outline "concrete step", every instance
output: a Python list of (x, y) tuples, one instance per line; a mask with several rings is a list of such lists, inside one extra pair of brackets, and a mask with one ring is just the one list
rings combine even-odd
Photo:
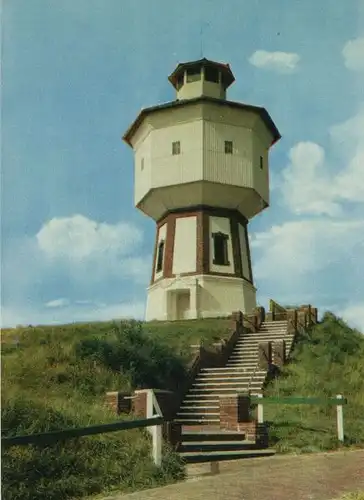
[(253, 442), (248, 442), (240, 440), (227, 440), (227, 436), (224, 436), (224, 440), (218, 441), (213, 440), (211, 441), (200, 439), (197, 441), (182, 441), (178, 450), (180, 452), (203, 452), (220, 451), (253, 450), (257, 449), (257, 445)]
[[(219, 382), (223, 382), (234, 381), (232, 382), (250, 380), (252, 374), (247, 372), (244, 376), (244, 374), (228, 375), (219, 375), (215, 376), (207, 375), (201, 375), (196, 378), (196, 382), (200, 383), (201, 382), (212, 382), (214, 381)], [(265, 378), (266, 374), (262, 374), (257, 376), (259, 378)]]
[(206, 413), (202, 412), (181, 412), (181, 411), (177, 413), (177, 418), (191, 419), (191, 418), (199, 420), (200, 419), (204, 419), (202, 420), (209, 419), (215, 419), (219, 420), (219, 412), (210, 412)]
[(221, 451), (199, 452), (181, 452), (180, 455), (183, 460), (187, 463), (199, 463), (217, 461), (230, 460), (246, 458), (253, 458), (273, 456), (275, 454), (275, 450), (271, 449), (264, 449), (260, 450), (258, 449), (256, 450), (237, 450)]
[[(201, 370), (200, 374), (207, 374), (208, 376), (215, 375), (219, 375), (230, 374), (234, 375), (245, 374), (246, 372), (246, 368), (232, 367), (225, 367), (221, 368), (205, 368)], [(266, 370), (259, 370), (255, 373), (257, 373), (261, 374), (266, 373)]]
[(246, 441), (245, 437), (245, 433), (240, 431), (222, 430), (219, 428), (212, 430), (210, 430), (206, 427), (202, 429), (190, 430), (190, 428), (182, 430), (182, 442), (199, 442), (206, 441), (210, 442), (233, 441), (240, 443), (253, 444), (255, 443), (251, 441)]
[[(218, 393), (222, 396), (233, 393), (234, 394), (244, 391), (248, 390), (249, 384), (248, 383), (244, 384), (237, 385), (224, 387), (224, 386), (200, 387), (193, 387), (190, 389), (191, 393), (198, 393), (199, 395), (205, 393), (209, 393), (211, 394)], [(250, 389), (259, 389), (263, 386), (262, 382), (256, 382), (253, 380), (250, 385)]]
[(220, 421), (219, 418), (194, 418), (178, 417), (174, 419), (174, 421), (183, 425), (196, 426), (205, 425), (219, 425)]
[(213, 387), (233, 387), (248, 384), (250, 378), (245, 378), (245, 379), (229, 381), (225, 381), (204, 382), (195, 382), (192, 387), (193, 388), (198, 388), (202, 387), (206, 388)]
[[(202, 368), (201, 372), (199, 373), (208, 373), (209, 375), (213, 373), (220, 374), (226, 373), (237, 374), (240, 372), (244, 373), (243, 372), (246, 368), (243, 366), (242, 368), (238, 367), (230, 366), (232, 367), (224, 366), (225, 367), (217, 368)], [(261, 370), (262, 373), (265, 372), (264, 370)]]

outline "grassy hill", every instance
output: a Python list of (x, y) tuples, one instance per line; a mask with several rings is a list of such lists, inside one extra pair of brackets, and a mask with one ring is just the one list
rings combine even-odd
[[(221, 319), (168, 323), (113, 322), (67, 325), (52, 327), (29, 327), (2, 331), (2, 428), (7, 436), (35, 433), (115, 421), (117, 417), (103, 405), (105, 392), (113, 390), (131, 390), (137, 387), (148, 387), (174, 389), (185, 374), (192, 352), (189, 346), (200, 342), (210, 344), (229, 334), (230, 321)], [(41, 452), (32, 446), (12, 448), (3, 453), (3, 499), (64, 499), (95, 493), (115, 487), (126, 491), (169, 482), (182, 476), (183, 468), (177, 456), (167, 450), (162, 470), (155, 469), (151, 461), (149, 436), (143, 431), (136, 430), (77, 439), (45, 449)]]
[[(29, 327), (2, 331), (2, 425), (6, 435), (26, 434), (116, 421), (115, 415), (104, 406), (105, 391), (133, 389), (137, 387), (174, 388), (185, 374), (192, 352), (189, 346), (200, 342), (210, 344), (229, 335), (230, 322), (225, 319), (165, 323), (113, 322), (67, 325), (52, 327)], [(3, 499), (14, 500), (20, 498), (27, 500), (76, 498), (116, 488), (120, 491), (134, 490), (174, 481), (183, 477), (183, 466), (175, 453), (166, 448), (162, 470), (156, 469), (150, 459), (150, 439), (145, 431), (134, 430), (79, 439), (40, 450), (30, 446), (13, 448), (3, 452)], [(266, 392), (277, 395), (330, 396), (342, 392), (350, 401), (344, 412), (345, 433), (348, 444), (364, 444), (364, 337), (331, 314), (326, 314), (321, 324), (299, 339), (292, 361), (284, 370), (283, 376), (269, 385)], [(336, 448), (335, 409), (301, 406), (282, 407), (277, 405), (265, 409), (265, 418), (270, 421), (271, 443), (280, 451), (312, 451)]]
[[(364, 446), (364, 335), (350, 328), (340, 319), (327, 312), (321, 322), (299, 338), (293, 353), (290, 363), (286, 365), (280, 377), (269, 384), (266, 391), (266, 395), (282, 397), (294, 395), (319, 397), (323, 398), (332, 397), (341, 394), (348, 399), (348, 403), (344, 408), (344, 428), (346, 445)], [(266, 405), (264, 418), (271, 422), (270, 429), (271, 445), (281, 452), (313, 452), (337, 448), (336, 407), (302, 405), (296, 406)]]

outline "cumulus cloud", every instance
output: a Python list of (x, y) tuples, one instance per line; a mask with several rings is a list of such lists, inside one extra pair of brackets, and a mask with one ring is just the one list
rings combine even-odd
[(257, 50), (250, 56), (249, 61), (251, 64), (259, 68), (275, 71), (281, 73), (289, 73), (294, 71), (298, 66), (300, 60), (300, 56), (296, 53), (280, 52), (270, 52), (263, 50)]
[(39, 247), (49, 258), (65, 258), (76, 261), (81, 261), (86, 258), (108, 254), (125, 254), (142, 241), (142, 234), (140, 230), (131, 224), (123, 222), (114, 225), (96, 222), (81, 215), (73, 215), (75, 216), (64, 218), (54, 218), (47, 222), (41, 229), (36, 236)]
[(139, 228), (127, 222), (121, 222), (117, 224), (110, 224), (97, 222), (80, 215), (64, 218), (54, 218), (44, 224), (36, 236), (38, 247), (48, 261), (55, 264), (59, 262), (66, 266), (72, 276), (73, 281), (94, 283), (109, 277), (129, 278), (139, 283), (145, 283), (150, 270), (151, 258), (138, 255), (138, 248), (142, 242), (143, 236)]
[(60, 298), (47, 302), (45, 305), (46, 307), (51, 308), (60, 308), (65, 307), (69, 305), (69, 300), (66, 298)]
[(353, 71), (364, 71), (364, 37), (360, 37), (348, 41), (344, 46), (342, 52), (344, 59), (344, 63), (347, 68)]
[(357, 329), (364, 334), (364, 302), (358, 303), (349, 305), (342, 309), (338, 311), (338, 315), (344, 319), (350, 326)]
[(364, 220), (345, 220), (335, 221), (322, 218), (314, 220), (300, 220), (286, 223), (272, 227), (266, 231), (255, 233), (252, 239), (252, 246), (255, 250), (255, 275), (256, 279), (272, 280), (280, 284), (286, 281), (295, 284), (302, 277), (309, 277), (318, 271), (326, 268), (334, 263), (346, 262), (346, 272), (351, 267), (358, 277), (364, 275), (364, 261), (362, 257), (364, 253)]
[(359, 203), (364, 201), (364, 177), (363, 173), (364, 157), (364, 105), (361, 105), (356, 115), (344, 122), (331, 128), (330, 133), (332, 141), (332, 149), (338, 153), (340, 168), (326, 159), (325, 150), (317, 144), (310, 142), (301, 142), (295, 145), (289, 152), (289, 163), (282, 173), (282, 183), (275, 185), (281, 190), (283, 201), (292, 212), (299, 215), (305, 214), (338, 216), (343, 213), (342, 202), (347, 201)]
[[(148, 282), (151, 265), (151, 255), (143, 255), (140, 249), (143, 242), (143, 235), (139, 228), (127, 222), (115, 224), (100, 223), (79, 215), (66, 218), (57, 218), (47, 221), (33, 237), (20, 238), (6, 242), (2, 265), (2, 324), (6, 326), (22, 323), (45, 323), (108, 319), (113, 316), (118, 317), (133, 315), (143, 316), (144, 305), (139, 298)], [(58, 290), (59, 296), (54, 296), (54, 290)]]

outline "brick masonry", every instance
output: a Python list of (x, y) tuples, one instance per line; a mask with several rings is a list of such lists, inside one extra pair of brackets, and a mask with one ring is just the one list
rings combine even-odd
[[(236, 210), (223, 209), (205, 206), (200, 206), (188, 208), (180, 209), (166, 213), (157, 223), (156, 237), (155, 240), (151, 284), (163, 279), (176, 277), (173, 273), (173, 258), (176, 220), (181, 217), (185, 218), (195, 216), (197, 221), (197, 250), (196, 271), (181, 274), (181, 276), (190, 276), (204, 274), (244, 278), (247, 281), (253, 283), (251, 261), (249, 244), (249, 240), (247, 239), (247, 246), (249, 269), (249, 276), (243, 276), (240, 248), (238, 224), (242, 224), (245, 229), (245, 237), (247, 238), (247, 228), (248, 221)], [(231, 234), (234, 265), (234, 273), (228, 273), (214, 272), (210, 271), (210, 241), (209, 216), (225, 217), (230, 219)], [(157, 255), (157, 250), (160, 228), (166, 223), (166, 240), (164, 250), (163, 276), (155, 280), (155, 270)]]
[(220, 428), (223, 430), (231, 430), (235, 431), (240, 430), (240, 424), (252, 421), (251, 420), (251, 410), (250, 397), (247, 395), (242, 395), (239, 394), (235, 395), (220, 397), (219, 403), (220, 423)]
[(131, 399), (127, 399), (131, 394), (127, 392), (122, 392), (115, 391), (111, 392), (106, 392), (106, 405), (112, 409), (116, 414), (127, 413), (131, 412)]
[(132, 411), (134, 415), (140, 418), (146, 418), (147, 414), (147, 394), (146, 392), (143, 392), (139, 393), (134, 393), (132, 403)]

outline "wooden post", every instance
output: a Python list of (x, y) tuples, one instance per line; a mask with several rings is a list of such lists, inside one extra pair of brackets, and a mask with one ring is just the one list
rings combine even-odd
[[(258, 424), (262, 424), (264, 422), (263, 407), (263, 403), (258, 403), (257, 410), (257, 416)], [(263, 395), (261, 394), (257, 395), (258, 398), (263, 399)]]
[[(153, 460), (156, 466), (160, 467), (162, 462), (162, 425), (157, 425), (149, 428), (152, 435), (152, 454)], [(150, 388), (147, 392), (147, 418), (151, 418), (157, 415), (154, 415), (154, 409), (156, 409), (158, 416), (162, 416), (160, 409), (155, 397), (154, 391)]]
[(157, 425), (152, 427), (153, 448), (152, 457), (153, 455), (153, 460), (156, 466), (160, 467), (162, 463), (162, 427), (161, 425)]
[[(340, 442), (344, 442), (344, 433), (343, 414), (343, 405), (338, 403), (337, 408), (337, 423), (338, 439)], [(342, 398), (344, 397), (340, 394), (336, 396), (338, 400), (344, 399)]]

